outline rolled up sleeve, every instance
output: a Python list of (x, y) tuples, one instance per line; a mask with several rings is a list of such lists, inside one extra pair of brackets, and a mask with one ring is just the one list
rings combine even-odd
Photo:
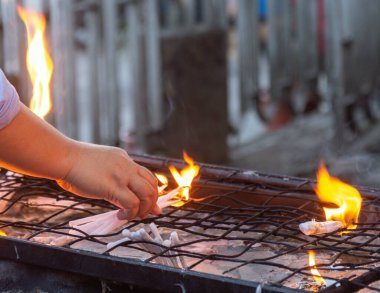
[(19, 97), (15, 89), (5, 76), (2, 70), (0, 70), (0, 129), (4, 128), (5, 126), (9, 124), (19, 111), (20, 107), (19, 101)]

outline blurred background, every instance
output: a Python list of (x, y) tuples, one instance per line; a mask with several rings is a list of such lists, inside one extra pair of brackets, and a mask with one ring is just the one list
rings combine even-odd
[(15, 9), (18, 4), (43, 13), (47, 19), (46, 40), (55, 66), (51, 86), (53, 108), (45, 119), (69, 136), (83, 141), (120, 146), (130, 152), (180, 158), (184, 149), (196, 160), (208, 163), (222, 164), (280, 174), (313, 177), (320, 161), (327, 163), (333, 174), (354, 183), (380, 186), (380, 91), (380, 1), (375, 0), (101, 0), (1, 0), (0, 66), (19, 92), (23, 102), (28, 105), (31, 94), (31, 86), (25, 62), (27, 42), (25, 27)]

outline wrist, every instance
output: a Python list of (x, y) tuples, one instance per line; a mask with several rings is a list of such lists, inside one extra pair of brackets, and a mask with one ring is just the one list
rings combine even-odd
[(79, 153), (81, 148), (80, 144), (81, 143), (69, 138), (68, 137), (66, 143), (65, 141), (65, 146), (61, 155), (61, 159), (59, 165), (58, 171), (54, 179), (59, 181), (62, 180), (67, 180), (67, 179), (78, 161), (80, 157)]

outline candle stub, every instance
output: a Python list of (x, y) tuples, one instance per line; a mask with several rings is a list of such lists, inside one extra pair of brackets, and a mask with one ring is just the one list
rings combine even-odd
[(342, 222), (338, 221), (332, 221), (318, 222), (314, 220), (306, 222), (300, 224), (299, 227), (301, 231), (302, 232), (306, 235), (315, 235), (328, 233), (344, 228), (344, 224)]

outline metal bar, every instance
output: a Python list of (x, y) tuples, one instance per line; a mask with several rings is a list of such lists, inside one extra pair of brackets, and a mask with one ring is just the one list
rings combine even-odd
[(26, 104), (29, 104), (31, 93), (31, 83), (27, 72), (26, 63), (27, 36), (25, 27), (17, 13), (16, 6), (16, 1), (1, 1), (2, 9), (2, 13), (4, 40), (3, 38), (4, 54), (4, 71), (7, 77), (17, 90), (20, 97), (20, 100)]
[(245, 0), (240, 0), (238, 4), (237, 31), (238, 29), (239, 70), (240, 92), (241, 100), (240, 111), (245, 112), (252, 103), (253, 99), (258, 93), (258, 77), (259, 73), (258, 71), (259, 49), (258, 26), (258, 9), (257, 1)]
[(136, 146), (144, 151), (146, 144), (146, 135), (149, 125), (147, 120), (148, 118), (146, 106), (147, 94), (147, 90), (146, 81), (144, 77), (146, 63), (145, 58), (143, 42), (143, 32), (141, 16), (141, 1), (132, 5), (126, 7), (128, 30), (127, 41), (128, 51), (130, 52), (131, 66), (129, 73), (132, 78), (132, 96), (134, 103), (134, 128), (136, 132)]
[(87, 46), (88, 54), (87, 58), (88, 62), (89, 78), (89, 85), (87, 93), (87, 99), (89, 100), (89, 104), (91, 108), (91, 126), (92, 136), (91, 140), (96, 143), (100, 143), (103, 142), (101, 134), (100, 109), (101, 89), (100, 87), (101, 77), (99, 73), (99, 69), (101, 68), (99, 59), (100, 51), (98, 46), (99, 44), (99, 38), (100, 22), (98, 12), (94, 10), (89, 10), (84, 16), (86, 28), (88, 29), (88, 41)]
[(187, 27), (191, 27), (195, 25), (195, 19), (196, 21), (195, 15), (196, 17), (195, 12), (196, 7), (195, 5), (195, 1), (191, 0), (190, 1), (186, 1), (183, 3), (184, 7), (184, 10), (185, 24)]
[(103, 69), (105, 73), (103, 86), (105, 87), (105, 94), (101, 99), (106, 118), (101, 122), (107, 125), (107, 144), (112, 145), (116, 145), (118, 142), (118, 138), (120, 126), (120, 104), (117, 83), (117, 37), (118, 30), (117, 3), (116, 1), (102, 0), (101, 4), (102, 10), (103, 40), (102, 40), (104, 48), (104, 67)]
[(268, 46), (270, 75), (270, 87), (273, 100), (276, 101), (287, 99), (286, 95), (284, 95), (284, 90), (292, 85), (294, 81), (295, 65), (297, 60), (294, 57), (294, 45), (295, 43), (292, 24), (293, 20), (293, 2), (289, 0), (278, 1), (274, 0), (268, 0)]
[[(257, 184), (270, 185), (271, 187), (289, 191), (295, 189), (298, 191), (302, 191), (314, 193), (315, 180), (295, 177), (274, 175), (251, 170), (240, 169), (222, 166), (201, 163), (197, 162), (201, 167), (201, 177), (205, 179), (213, 179), (217, 181), (220, 180), (224, 182), (232, 181), (250, 184)], [(134, 160), (153, 169), (160, 167), (168, 167), (169, 165), (173, 165), (178, 168), (185, 166), (184, 161), (176, 159), (165, 158), (156, 156), (149, 156), (145, 155), (131, 154)], [(380, 193), (380, 189), (361, 186), (356, 186), (360, 191), (361, 194), (372, 199), (377, 198)]]
[(1, 11), (3, 31), (3, 45), (4, 55), (3, 53), (4, 65), (3, 69), (6, 74), (17, 76), (20, 72), (19, 53), (20, 48), (19, 47), (19, 29), (18, 24), (19, 22), (16, 10), (16, 1), (1, 1)]
[(75, 92), (75, 82), (76, 78), (74, 46), (74, 30), (72, 1), (62, 0), (50, 0), (50, 16), (52, 47), (52, 55), (54, 62), (54, 68), (52, 88), (52, 94), (54, 102), (54, 114), (55, 126), (62, 132), (72, 138), (78, 138), (78, 105)]
[(294, 103), (296, 109), (301, 112), (307, 112), (313, 109), (318, 102), (318, 96), (319, 98), (317, 83), (318, 85), (319, 64), (318, 55), (317, 14), (317, 0), (313, 0), (309, 1), (296, 1), (296, 14), (297, 48), (297, 55), (298, 65), (296, 68), (296, 79), (295, 92), (298, 93), (293, 95), (298, 98)]
[(145, 0), (146, 23), (145, 36), (146, 61), (147, 85), (147, 97), (149, 121), (150, 129), (155, 130), (161, 129), (162, 122), (162, 103), (161, 74), (162, 70), (161, 66), (160, 37), (160, 31), (158, 1), (154, 0)]

